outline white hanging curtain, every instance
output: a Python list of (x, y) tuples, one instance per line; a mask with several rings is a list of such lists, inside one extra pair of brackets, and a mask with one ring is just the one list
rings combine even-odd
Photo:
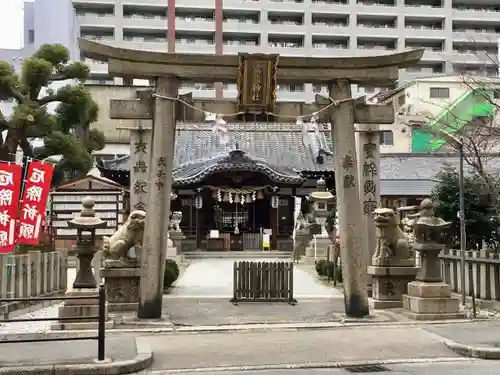
[(292, 237), (295, 242), (295, 239), (297, 225), (297, 220), (300, 214), (301, 208), (302, 197), (294, 197), (295, 202), (294, 211), (294, 227)]

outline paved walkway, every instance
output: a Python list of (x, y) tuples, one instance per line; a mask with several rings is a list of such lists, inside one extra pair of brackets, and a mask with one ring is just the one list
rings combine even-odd
[(419, 327), (391, 327), (359, 326), (357, 327), (318, 331), (259, 332), (237, 333), (174, 334), (137, 337), (138, 342), (147, 341), (151, 347), (156, 357), (152, 368), (156, 370), (163, 369), (196, 368), (228, 366), (258, 366), (284, 364), (315, 363), (329, 363), (353, 361), (367, 361), (428, 358), (460, 358), (457, 354), (446, 348), (441, 338)]
[[(194, 259), (176, 283), (167, 298), (179, 297), (190, 298), (229, 298), (232, 296), (233, 278), (233, 267), (234, 259)], [(341, 297), (342, 293), (336, 289), (327, 286), (320, 283), (310, 274), (299, 267), (295, 267), (294, 274), (294, 294), (297, 299), (304, 298), (324, 298)], [(283, 259), (244, 259), (250, 261), (282, 261)]]

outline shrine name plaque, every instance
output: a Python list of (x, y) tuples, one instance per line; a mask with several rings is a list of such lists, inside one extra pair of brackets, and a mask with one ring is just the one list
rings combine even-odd
[(279, 54), (249, 54), (239, 53), (239, 67), (237, 87), (238, 87), (238, 111), (259, 113), (266, 112), (273, 112), (276, 104), (277, 74)]

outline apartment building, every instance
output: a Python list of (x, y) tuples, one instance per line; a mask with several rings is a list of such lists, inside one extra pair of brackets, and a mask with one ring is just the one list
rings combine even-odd
[[(402, 78), (408, 80), (424, 76), (465, 72), (491, 76), (497, 75), (498, 37), (500, 33), (500, 2), (485, 0), (465, 1), (461, 0), (143, 0), (73, 0), (82, 36), (119, 46), (157, 51), (190, 53), (235, 54), (239, 52), (279, 53), (283, 55), (335, 57), (385, 54), (415, 48), (426, 48), (421, 64), (406, 71)], [(325, 87), (308, 85), (280, 85), (279, 100), (312, 100), (314, 93), (323, 91)], [(234, 85), (228, 85), (218, 92), (213, 85), (194, 85), (188, 88), (197, 95), (233, 97), (237, 94)], [(355, 92), (373, 94), (380, 89), (375, 87), (357, 87)], [(103, 65), (90, 62), (94, 71), (104, 73), (107, 68)], [(103, 83), (111, 78), (101, 75)]]
[[(487, 76), (498, 76), (498, 43), (500, 32), (500, 1), (494, 0), (247, 0), (37, 0), (25, 5), (25, 47), (19, 57), (30, 55), (41, 43), (61, 43), (67, 45), (73, 58), (79, 58), (75, 39), (79, 36), (122, 47), (156, 51), (189, 53), (234, 54), (241, 52), (279, 53), (283, 55), (336, 57), (386, 54), (416, 48), (425, 48), (426, 52), (419, 65), (402, 72), (401, 82), (423, 77), (463, 72)], [(279, 85), (279, 100), (294, 101), (312, 101), (315, 93), (327, 91), (325, 85)], [(182, 91), (192, 91), (195, 96), (235, 98), (236, 85), (218, 87), (214, 84), (185, 84)], [(108, 76), (106, 64), (87, 59), (93, 74), (90, 83), (120, 83), (121, 81)], [(371, 87), (353, 87), (353, 95), (371, 95), (389, 88)], [(148, 84), (138, 80), (137, 85)]]

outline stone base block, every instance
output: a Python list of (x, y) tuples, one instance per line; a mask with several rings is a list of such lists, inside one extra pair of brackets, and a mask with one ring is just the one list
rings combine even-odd
[(463, 319), (465, 318), (465, 314), (461, 313), (453, 313), (445, 314), (447, 313), (439, 314), (424, 314), (416, 313), (408, 311), (403, 311), (403, 315), (411, 319), (419, 321), (431, 321), (452, 320)]
[(418, 271), (418, 268), (412, 267), (392, 267), (368, 266), (367, 270), (372, 279), (372, 293), (373, 305), (375, 309), (380, 309), (399, 308), (403, 307), (403, 295), (407, 293), (407, 287), (408, 283), (414, 280)]
[(176, 260), (178, 256), (177, 248), (175, 247), (167, 247), (166, 256), (167, 259), (171, 259)]
[(414, 267), (415, 263), (413, 259), (406, 259), (384, 258), (372, 258), (372, 266), (389, 267)]
[(451, 298), (451, 288), (448, 284), (441, 282), (434, 283), (430, 283), (419, 281), (414, 281), (408, 284), (408, 295), (416, 297), (425, 298)]
[(459, 300), (451, 297), (451, 290), (450, 286), (442, 282), (430, 282), (415, 281), (408, 284), (408, 294), (403, 297), (403, 307), (407, 316), (412, 319), (419, 320), (435, 320), (458, 319), (464, 318), (465, 314), (460, 313)]
[[(77, 318), (95, 316), (96, 318), (99, 314), (99, 307), (97, 298), (65, 300), (64, 305), (58, 308), (58, 317), (66, 319), (63, 321), (57, 321), (51, 325), (51, 329), (56, 330), (66, 330), (72, 329), (76, 330), (97, 329), (98, 325), (97, 318), (90, 320), (81, 320)], [(97, 289), (78, 289), (66, 293), (66, 296), (71, 297), (86, 297), (95, 296), (99, 293)], [(112, 321), (108, 321), (107, 310), (107, 305), (105, 316), (106, 323), (111, 329), (114, 325)], [(74, 319), (67, 319), (65, 318), (76, 318)]]
[(451, 298), (424, 298), (405, 295), (403, 298), (403, 307), (408, 310), (414, 313), (425, 314), (451, 314), (459, 312), (459, 300)]
[(136, 311), (138, 307), (140, 286), (140, 268), (136, 267), (131, 268), (105, 268), (101, 269), (101, 277), (104, 279), (107, 296), (108, 308), (110, 312)]
[[(98, 322), (85, 322), (79, 321), (81, 322), (60, 322), (51, 324), (51, 330), (57, 331), (58, 330), (98, 330)], [(105, 324), (105, 328), (106, 330), (114, 328), (114, 321), (106, 321)]]

